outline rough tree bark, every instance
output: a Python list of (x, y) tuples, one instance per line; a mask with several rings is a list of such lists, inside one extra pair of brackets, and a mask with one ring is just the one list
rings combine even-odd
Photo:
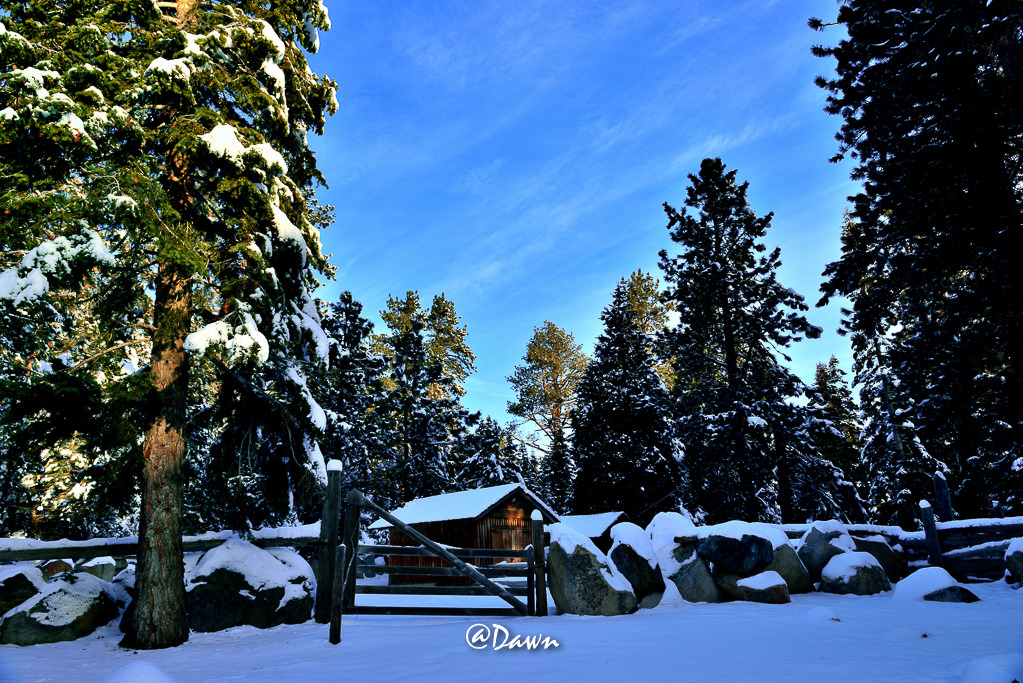
[(191, 298), (190, 280), (179, 265), (169, 260), (162, 260), (156, 282), (154, 317), (155, 328), (151, 359), (152, 384), (159, 400), (159, 412), (145, 434), (142, 506), (134, 612), (121, 645), (125, 647), (151, 649), (176, 646), (188, 640), (188, 627), (186, 618), (182, 540), (183, 484), (182, 467), (185, 451), (184, 431), (188, 382), (188, 361), (182, 344), (190, 328)]

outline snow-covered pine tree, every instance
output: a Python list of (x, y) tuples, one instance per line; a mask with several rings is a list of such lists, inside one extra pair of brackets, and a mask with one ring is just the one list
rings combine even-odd
[(538, 492), (547, 503), (558, 513), (565, 514), (572, 512), (572, 500), (577, 478), (577, 469), (567, 440), (563, 431), (556, 431), (551, 439), (546, 452), (542, 454), (538, 466)]
[(863, 448), (861, 458), (867, 471), (869, 514), (873, 522), (911, 528), (917, 525), (919, 501), (933, 496), (933, 476), (935, 472), (948, 473), (948, 467), (930, 454), (917, 436), (912, 419), (912, 400), (906, 396), (900, 380), (894, 376), (884, 356), (885, 340), (872, 344), (875, 353), (859, 358), (854, 368), (860, 384), (860, 405), (864, 420), (864, 427), (860, 439)]
[(623, 278), (614, 291), (611, 304), (603, 311), (604, 332), (597, 338), (593, 355), (577, 388), (575, 409), (572, 414), (572, 453), (577, 469), (571, 508), (576, 515), (621, 510), (642, 527), (658, 512), (677, 509), (681, 479), (681, 447), (674, 437), (669, 396), (657, 372), (649, 336), (642, 331), (640, 318), (630, 297), (629, 283)]
[(134, 614), (123, 643), (138, 648), (170, 647), (187, 639), (181, 546), (182, 496), (189, 358), (209, 357), (244, 379), (245, 366), (273, 363), (266, 376), (276, 400), (292, 405), (302, 431), (300, 464), (316, 478), (325, 474), (314, 436), (325, 423), (305, 384), (306, 366), (326, 357), (327, 346), (310, 293), (316, 272), (329, 271), (308, 213), (307, 195), (320, 178), (305, 135), (322, 130), (327, 112), (335, 108), (333, 83), (309, 72), (303, 50), (317, 49), (317, 30), (330, 26), (323, 5), (309, 0), (224, 5), (180, 0), (167, 17), (150, 1), (91, 4), (28, 0), (7, 2), (0, 30), (0, 174), (4, 179), (0, 226), (7, 269), (0, 276), (4, 346), (18, 356), (45, 353), (48, 341), (67, 335), (62, 300), (92, 294), (107, 347), (89, 357), (78, 351), (65, 356), (68, 369), (31, 379), (45, 385), (51, 375), (91, 372), (91, 364), (134, 344), (151, 349), (149, 365), (136, 382), (136, 423), (144, 434), (139, 568)]
[(665, 332), (665, 352), (674, 359), (676, 413), (690, 482), (683, 501), (688, 509), (705, 513), (710, 519), (769, 519), (777, 517), (775, 472), (777, 457), (772, 438), (788, 411), (787, 402), (802, 393), (803, 385), (776, 359), (776, 354), (787, 360), (783, 349), (804, 336), (817, 337), (821, 331), (805, 320), (803, 297), (777, 283), (776, 271), (780, 263), (780, 249), (767, 252), (762, 242), (773, 216), (757, 217), (747, 203), (747, 183), (736, 184), (734, 170), (728, 172), (720, 159), (704, 159), (698, 175), (691, 175), (685, 203), (696, 215), (665, 205), (671, 237), (684, 251), (673, 257), (662, 249), (660, 263), (667, 285), (666, 299), (674, 303), (680, 322)]
[(471, 415), (461, 406), (453, 390), (454, 378), (445, 374), (442, 362), (430, 360), (425, 344), (422, 321), (414, 320), (408, 330), (394, 330), (389, 337), (391, 354), (387, 376), (393, 389), (378, 410), (386, 416), (387, 428), (393, 441), (394, 460), (383, 474), (388, 485), (387, 502), (395, 507), (413, 499), (450, 491), (452, 474), (449, 459), (451, 449), (461, 444), (466, 428), (478, 419), (478, 413)]
[(313, 389), (314, 395), (327, 413), (327, 428), (322, 445), (323, 457), (342, 461), (342, 476), (346, 487), (354, 487), (387, 501), (388, 488), (380, 488), (387, 467), (394, 459), (393, 449), (395, 442), (386, 429), (386, 417), (381, 409), (387, 400), (382, 378), (386, 368), (385, 359), (373, 354), (370, 349), (373, 324), (362, 316), (362, 305), (353, 298), (350, 292), (343, 292), (336, 302), (327, 305), (323, 318), (323, 328), (331, 339), (331, 358), (329, 370), (319, 377)]
[(841, 468), (846, 479), (856, 485), (858, 490), (863, 490), (865, 475), (861, 458), (862, 445), (859, 440), (862, 427), (858, 417), (859, 410), (853, 401), (852, 392), (844, 378), (846, 372), (840, 368), (838, 358), (833, 355), (827, 363), (817, 363), (814, 382), (807, 393), (809, 408), (819, 412), (830, 423), (830, 427), (813, 435), (817, 450), (822, 457)]
[[(1023, 222), (1023, 119), (1019, 115), (1023, 63), (1020, 59), (1023, 8), (1019, 3), (978, 0), (941, 0), (934, 2), (843, 0), (836, 21), (848, 35), (833, 47), (815, 48), (817, 56), (837, 58), (835, 76), (816, 81), (829, 93), (826, 111), (842, 117), (837, 160), (848, 154), (857, 160), (852, 178), (864, 181), (862, 190), (852, 198), (851, 220), (844, 226), (842, 258), (826, 267), (823, 303), (836, 294), (852, 300), (850, 323), (857, 362), (862, 372), (874, 372), (874, 344), (883, 339), (889, 377), (899, 378), (908, 419), (928, 452), (948, 465), (954, 505), (970, 517), (992, 514), (994, 501), (1023, 505), (1018, 488), (1023, 476), (1023, 317), (1018, 313), (1023, 287), (1016, 269), (1023, 255), (1020, 227)], [(812, 19), (811, 26), (821, 29), (824, 23)]]
[(501, 427), (497, 421), (490, 417), (485, 417), (465, 437), (453, 453), (453, 471), (452, 488), (456, 490), (466, 490), (524, 481), (522, 471), (526, 455), (522, 446), (515, 441), (509, 429)]

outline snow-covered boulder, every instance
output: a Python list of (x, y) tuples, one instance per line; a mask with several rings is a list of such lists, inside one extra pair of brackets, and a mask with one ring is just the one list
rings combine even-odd
[(838, 594), (869, 595), (892, 590), (892, 586), (879, 562), (869, 553), (854, 551), (847, 551), (834, 556), (823, 569), (820, 587), (820, 591)]
[(783, 577), (775, 571), (765, 571), (749, 577), (744, 577), (734, 574), (720, 574), (716, 576), (718, 584), (725, 595), (732, 599), (736, 600), (774, 604), (782, 604), (790, 602), (790, 597), (787, 584)]
[(315, 582), (309, 564), (293, 551), (281, 549), (263, 550), (241, 539), (232, 539), (205, 553), (200, 561), (186, 576), (187, 612), (190, 629), (200, 632), (216, 631), (240, 625), (249, 625), (264, 628), (307, 621), (311, 615)]
[(30, 565), (15, 565), (7, 567), (0, 568), (0, 616), (46, 589), (46, 581), (38, 567)]
[(658, 593), (664, 594), (665, 583), (658, 566), (649, 535), (638, 525), (628, 522), (622, 522), (611, 528), (610, 533), (613, 543), (608, 555), (616, 567), (629, 582), (637, 599), (641, 601), (646, 597)]
[(47, 581), (59, 574), (68, 573), (74, 573), (74, 568), (73, 561), (69, 559), (52, 559), (40, 562), (38, 566), (41, 571), (43, 576)]
[(798, 549), (798, 555), (814, 582), (821, 580), (822, 572), (824, 568), (834, 556), (845, 552), (857, 550), (844, 525), (836, 521), (815, 521), (801, 539)]
[(88, 573), (67, 574), (64, 579), (48, 584), (42, 592), (6, 613), (0, 620), (0, 644), (30, 645), (73, 640), (89, 634), (116, 617), (120, 613), (106, 583)]
[(715, 572), (750, 576), (764, 570), (773, 560), (773, 542), (765, 535), (764, 530), (746, 522), (731, 521), (700, 529), (700, 536), (697, 546), (697, 553), (704, 559), (713, 563)]
[(113, 557), (105, 556), (82, 561), (76, 564), (75, 571), (87, 573), (97, 577), (104, 581), (111, 582), (118, 572), (125, 567), (127, 563), (123, 561), (120, 567)]
[(875, 557), (884, 569), (890, 581), (898, 581), (906, 575), (907, 564), (901, 553), (892, 548), (881, 534), (862, 537), (851, 536), (852, 540), (857, 551), (866, 552)]
[(1007, 578), (1010, 582), (1015, 583), (1023, 582), (1023, 537), (1011, 540), (1005, 555), (1005, 559), (1008, 574)]
[(940, 567), (925, 567), (914, 572), (896, 584), (892, 599), (903, 601), (921, 600), (944, 602), (975, 602), (979, 600), (976, 595), (961, 585), (944, 569)]
[(656, 515), (647, 527), (652, 549), (662, 574), (666, 581), (674, 585), (682, 599), (689, 602), (701, 602), (716, 603), (722, 601), (721, 593), (704, 560), (697, 555), (696, 548), (698, 537), (697, 529), (689, 518), (674, 512), (663, 512)]
[(635, 612), (638, 607), (638, 602), (628, 581), (607, 557), (597, 549), (590, 539), (564, 524), (557, 523), (550, 526), (550, 543), (548, 555), (548, 586), (559, 613), (610, 616)]

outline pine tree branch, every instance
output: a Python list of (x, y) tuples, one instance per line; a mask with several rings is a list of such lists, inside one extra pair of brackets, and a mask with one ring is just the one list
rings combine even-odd
[(62, 369), (62, 371), (73, 372), (83, 368), (87, 364), (96, 359), (107, 354), (128, 346), (150, 342), (151, 340), (146, 338), (128, 341), (121, 343), (92, 355), (70, 367)]

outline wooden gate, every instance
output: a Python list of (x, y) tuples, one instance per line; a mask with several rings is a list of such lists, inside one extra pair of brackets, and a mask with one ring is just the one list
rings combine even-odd
[[(539, 540), (521, 550), (464, 548), (443, 547), (377, 505), (354, 488), (347, 496), (342, 544), (347, 548), (357, 548), (356, 552), (347, 552), (341, 572), (341, 608), (344, 613), (377, 614), (485, 616), (525, 616), (546, 615), (546, 585), (542, 578), (543, 560), (543, 538), (542, 523), (533, 525), (539, 530)], [(356, 596), (361, 594), (390, 595), (494, 596), (508, 603), (508, 607), (425, 606), (385, 606), (357, 604)], [(362, 507), (369, 508), (421, 545), (416, 546), (371, 545), (358, 544), (358, 521)], [(465, 576), (472, 580), (470, 586), (396, 585), (357, 585), (356, 574), (414, 575), (426, 578), (435, 577)], [(427, 556), (443, 560), (443, 566), (420, 567), (368, 564), (359, 564), (360, 555), (387, 557)], [(492, 580), (501, 577), (517, 580), (516, 585), (506, 586)], [(492, 564), (495, 560), (520, 560), (512, 564)], [(487, 565), (474, 567), (461, 558)]]

